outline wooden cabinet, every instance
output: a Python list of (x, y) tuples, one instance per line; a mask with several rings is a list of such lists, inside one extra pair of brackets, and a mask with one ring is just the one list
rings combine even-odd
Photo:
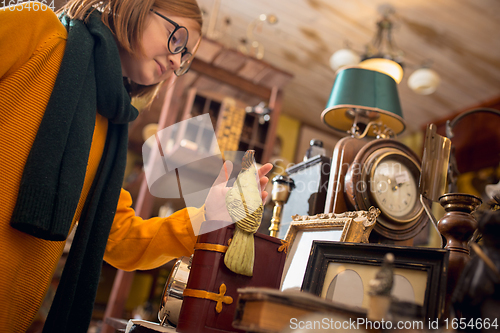
[(264, 162), (263, 160), (264, 152), (266, 148), (266, 139), (269, 128), (269, 123), (259, 121), (260, 117), (250, 114), (248, 114), (245, 119), (245, 121), (240, 142), (239, 149), (240, 151), (251, 150), (255, 150), (255, 157), (257, 162), (260, 163)]
[[(233, 99), (229, 99), (225, 98), (221, 100), (210, 96), (206, 93), (199, 92), (194, 87), (192, 92), (187, 95), (189, 99), (186, 103), (183, 119), (187, 119), (208, 113), (212, 122), (213, 128), (217, 134), (218, 142), (221, 150), (225, 149), (242, 151), (251, 150), (255, 150), (256, 163), (263, 163), (268, 161), (263, 159), (267, 155), (267, 149), (271, 149), (272, 145), (266, 145), (267, 140), (274, 142), (273, 138), (268, 137), (271, 126), (276, 126), (276, 121), (271, 117), (267, 120), (262, 116), (258, 114), (250, 112), (246, 112), (242, 105)], [(235, 142), (228, 145), (223, 140), (230, 135)], [(203, 140), (203, 135), (199, 132), (195, 142), (201, 144), (200, 140)], [(231, 133), (223, 133), (222, 127), (226, 127)], [(206, 140), (203, 144), (207, 145)]]

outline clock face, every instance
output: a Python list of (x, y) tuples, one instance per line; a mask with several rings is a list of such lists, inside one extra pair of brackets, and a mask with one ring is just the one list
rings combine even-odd
[(418, 185), (414, 175), (407, 165), (396, 159), (392, 158), (387, 158), (376, 165), (373, 171), (373, 175), (370, 186), (373, 197), (375, 202), (379, 208), (387, 214), (398, 219), (403, 218), (410, 213), (418, 202)]
[(368, 143), (357, 152), (345, 175), (345, 193), (348, 209), (357, 210), (367, 210), (372, 206), (379, 208), (381, 213), (377, 219), (374, 231), (386, 238), (396, 240), (404, 240), (412, 238), (424, 228), (428, 220), (424, 212), (423, 206), (420, 201), (419, 181), (421, 172), (419, 157), (402, 143), (391, 139), (378, 139)]

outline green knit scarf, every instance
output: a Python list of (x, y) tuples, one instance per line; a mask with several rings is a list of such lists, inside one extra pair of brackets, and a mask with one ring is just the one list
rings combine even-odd
[(65, 15), (59, 18), (68, 31), (66, 48), (51, 96), (24, 169), (18, 198), (11, 222), (12, 227), (39, 238), (55, 241), (66, 240), (83, 186), (95, 123), (96, 111), (110, 120), (103, 154), (97, 173), (87, 198), (64, 270), (44, 328), (44, 332), (86, 332), (91, 318), (106, 243), (115, 213), (125, 169), (128, 137), (128, 123), (137, 117), (138, 112), (130, 103), (130, 98), (124, 87), (118, 49), (111, 31), (102, 23), (100, 14), (96, 11), (89, 15), (87, 23), (77, 20), (69, 20)]

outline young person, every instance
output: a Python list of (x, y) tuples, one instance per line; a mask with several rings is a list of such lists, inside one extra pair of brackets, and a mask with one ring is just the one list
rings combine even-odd
[[(28, 328), (42, 302), (70, 231), (78, 224), (70, 253), (44, 328), (44, 332), (86, 332), (89, 325), (103, 257), (111, 265), (124, 270), (151, 269), (166, 263), (173, 258), (191, 254), (196, 240), (190, 223), (218, 217), (217, 204), (224, 200), (226, 190), (223, 185), (211, 190), (204, 207), (183, 209), (167, 218), (154, 218), (144, 221), (134, 213), (130, 194), (121, 188), (126, 156), (128, 123), (136, 118), (138, 111), (130, 105), (130, 96), (152, 96), (160, 83), (174, 74), (181, 75), (186, 71), (201, 35), (201, 11), (194, 0), (70, 0), (57, 15), (45, 6), (33, 3), (0, 9), (0, 184), (0, 332), (23, 332)], [(258, 170), (262, 189), (267, 182), (266, 174), (272, 167), (267, 164)], [(217, 181), (224, 184), (224, 170)]]

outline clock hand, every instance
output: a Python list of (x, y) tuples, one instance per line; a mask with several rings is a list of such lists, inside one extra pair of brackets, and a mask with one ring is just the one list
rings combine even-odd
[[(393, 191), (395, 191), (399, 189), (399, 185), (401, 184), (397, 183), (397, 181), (394, 181), (395, 184), (392, 188)], [(393, 183), (392, 182), (391, 179), (389, 179), (389, 184)]]
[(398, 190), (401, 186), (402, 184), (403, 186), (404, 182), (400, 183), (398, 183), (393, 187), (392, 188), (393, 192), (394, 191)]

